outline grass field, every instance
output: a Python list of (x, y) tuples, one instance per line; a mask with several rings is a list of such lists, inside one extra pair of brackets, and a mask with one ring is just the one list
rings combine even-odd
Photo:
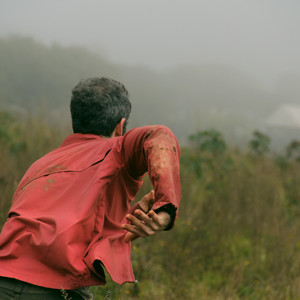
[[(204, 147), (199, 140), (194, 146), (183, 148), (181, 162), (182, 202), (176, 226), (172, 230), (149, 238), (136, 240), (132, 244), (132, 260), (136, 278), (138, 283), (119, 286), (108, 280), (106, 287), (92, 287), (96, 299), (197, 299), (210, 300), (233, 299), (266, 299), (283, 300), (300, 299), (300, 166), (297, 159), (268, 155), (263, 151), (241, 151), (224, 147)], [(60, 144), (68, 131), (52, 126), (48, 127), (41, 117), (20, 122), (5, 113), (1, 113), (0, 118), (0, 165), (0, 226), (4, 223), (14, 190), (27, 168), (33, 161)], [(146, 178), (138, 197), (149, 191), (152, 187)]]

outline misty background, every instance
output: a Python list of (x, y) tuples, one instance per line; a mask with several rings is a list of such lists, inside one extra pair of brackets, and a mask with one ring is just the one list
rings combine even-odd
[(255, 129), (260, 129), (271, 136), (274, 149), (282, 148), (292, 139), (300, 139), (300, 34), (300, 2), (295, 0), (231, 0), (143, 1), (131, 0), (101, 1), (91, 0), (87, 1), (71, 0), (58, 1), (18, 0), (0, 0), (0, 109), (9, 110), (21, 116), (44, 110), (50, 117), (58, 122), (70, 122), (69, 103), (71, 88), (82, 78), (97, 76), (112, 77), (123, 82), (130, 92), (133, 108), (129, 125), (133, 127), (156, 123), (168, 125), (183, 143), (187, 142), (187, 137), (199, 130), (214, 128), (222, 132), (230, 143), (243, 147)]

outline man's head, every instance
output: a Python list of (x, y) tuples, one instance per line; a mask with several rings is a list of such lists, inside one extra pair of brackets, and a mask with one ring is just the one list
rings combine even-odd
[(70, 106), (74, 133), (89, 133), (109, 137), (112, 135), (116, 127), (124, 117), (126, 120), (124, 123), (123, 131), (125, 132), (126, 128), (125, 127), (131, 111), (131, 104), (129, 100), (128, 92), (122, 83), (106, 78), (95, 78), (97, 77), (84, 80), (82, 80), (73, 88)]

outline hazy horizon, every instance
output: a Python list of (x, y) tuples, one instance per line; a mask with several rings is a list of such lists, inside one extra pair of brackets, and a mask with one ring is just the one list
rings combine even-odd
[(100, 1), (92, 0), (85, 2), (77, 0), (53, 1), (49, 2), (34, 0), (20, 1), (0, 0), (0, 36), (7, 36), (13, 34), (28, 36), (49, 45), (56, 43), (66, 46), (82, 46), (100, 54), (113, 62), (129, 65), (143, 65), (158, 71), (180, 65), (222, 64), (235, 68), (251, 76), (266, 86), (273, 88), (282, 77), (300, 77), (300, 62), (298, 55), (300, 48), (300, 41), (298, 30), (300, 23), (300, 3), (294, 0), (280, 1), (261, 0), (251, 1), (229, 0), (225, 2), (220, 0), (184, 1), (154, 1), (145, 3), (136, 0), (122, 1)]

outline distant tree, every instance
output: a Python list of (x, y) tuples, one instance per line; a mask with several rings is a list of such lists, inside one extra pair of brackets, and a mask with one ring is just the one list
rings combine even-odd
[(266, 153), (269, 152), (270, 148), (270, 144), (271, 140), (270, 137), (269, 137), (263, 133), (257, 130), (253, 132), (253, 137), (248, 144), (250, 151), (257, 155), (261, 155)]
[(288, 158), (292, 158), (299, 162), (300, 162), (300, 141), (296, 140), (294, 140), (290, 142), (290, 143), (286, 148), (286, 157)]
[(192, 141), (196, 146), (198, 150), (203, 151), (207, 151), (216, 154), (220, 154), (224, 153), (227, 147), (225, 142), (220, 132), (217, 131), (213, 129), (209, 130), (203, 131), (200, 131), (195, 134), (189, 136), (190, 141)]

